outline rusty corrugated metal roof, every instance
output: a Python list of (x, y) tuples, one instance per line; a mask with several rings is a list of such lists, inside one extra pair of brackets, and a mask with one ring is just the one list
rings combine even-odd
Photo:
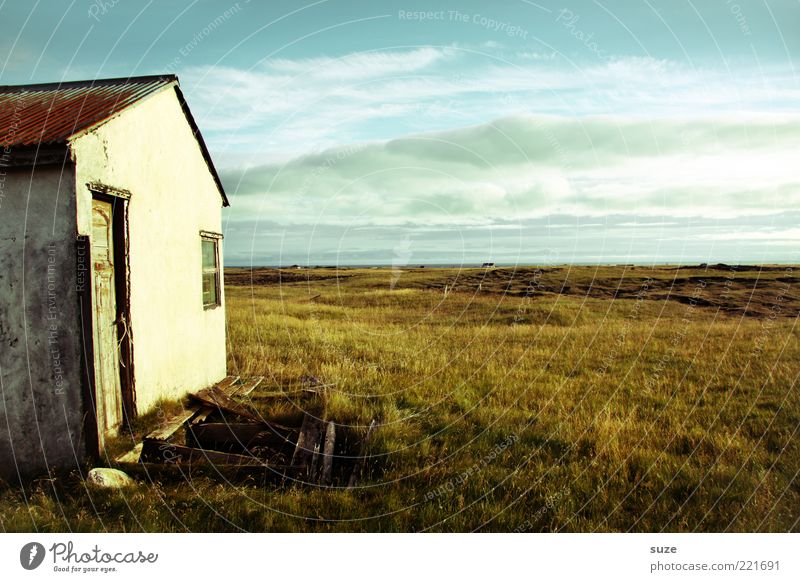
[(168, 86), (174, 86), (177, 97), (219, 191), (225, 206), (229, 206), (227, 197), (206, 145), (178, 85), (178, 79), (174, 74), (43, 84), (0, 86), (0, 146), (7, 150), (16, 147), (24, 148), (33, 146), (63, 144), (71, 137), (108, 119), (140, 100)]
[(9, 86), (0, 86), (0, 146), (8, 147), (63, 143), (71, 136), (111, 117), (141, 99), (177, 81), (174, 75), (154, 76), (44, 84)]

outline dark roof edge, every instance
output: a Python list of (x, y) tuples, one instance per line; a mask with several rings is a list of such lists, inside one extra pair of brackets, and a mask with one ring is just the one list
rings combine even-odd
[[(69, 160), (69, 150), (65, 144), (56, 144), (29, 146), (16, 146), (0, 154), (0, 168), (29, 167), (35, 167), (67, 163)], [(0, 145), (0, 153), (2, 149)]]
[(178, 82), (177, 76), (173, 74), (161, 74), (144, 76), (111, 78), (91, 80), (83, 80), (34, 84), (12, 85), (0, 85), (0, 92), (9, 93), (14, 92), (37, 91), (42, 91), (73, 88), (112, 85), (116, 85), (124, 83), (134, 83), (151, 82), (159, 80), (166, 82)]
[(210, 154), (205, 142), (180, 88), (179, 84), (175, 83), (174, 88), (182, 109), (193, 132), (194, 136), (200, 147), (203, 156), (206, 162), (208, 168), (216, 184), (223, 201), (223, 207), (229, 207), (230, 205), (223, 186), (214, 165)]

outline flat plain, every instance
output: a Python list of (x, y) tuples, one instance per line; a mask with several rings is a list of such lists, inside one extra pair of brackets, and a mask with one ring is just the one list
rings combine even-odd
[[(335, 482), (332, 488), (229, 478), (222, 474), (137, 475), (136, 485), (119, 491), (88, 490), (77, 472), (0, 490), (0, 527), (6, 531), (647, 531), (799, 531), (800, 514), (800, 394), (796, 388), (800, 371), (800, 267), (780, 265), (757, 267), (720, 265), (647, 267), (623, 266), (560, 266), (478, 269), (396, 268), (230, 269), (226, 271), (229, 373), (265, 377), (250, 402), (271, 418), (295, 416), (314, 406), (358, 439), (374, 419), (379, 426), (371, 440), (363, 477), (354, 489)], [(180, 403), (164, 402), (156, 411), (136, 421), (116, 446), (127, 447)], [(328, 386), (316, 402), (293, 396), (292, 387), (309, 380)], [(265, 397), (283, 389), (285, 398)]]

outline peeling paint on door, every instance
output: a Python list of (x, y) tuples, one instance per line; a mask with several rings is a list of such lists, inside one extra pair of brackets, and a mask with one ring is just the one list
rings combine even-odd
[(95, 370), (95, 401), (100, 449), (103, 450), (104, 437), (115, 434), (122, 420), (122, 398), (119, 371), (118, 338), (116, 318), (117, 309), (115, 287), (112, 207), (111, 203), (95, 199), (92, 203), (92, 259), (94, 271), (94, 325), (93, 329)]

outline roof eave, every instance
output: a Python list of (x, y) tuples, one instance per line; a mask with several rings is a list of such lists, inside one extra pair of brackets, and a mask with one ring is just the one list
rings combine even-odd
[(177, 76), (173, 74), (160, 74), (156, 75), (134, 76), (88, 80), (72, 81), (63, 81), (46, 83), (15, 85), (0, 85), (0, 92), (4, 93), (11, 92), (24, 92), (54, 90), (66, 89), (77, 86), (86, 86), (87, 83), (94, 87), (98, 87), (106, 85), (114, 85), (124, 83), (138, 83), (155, 81), (160, 80), (167, 80), (170, 82), (177, 82)]
[(210, 153), (194, 118), (183, 95), (177, 82), (174, 88), (180, 104), (203, 155), (210, 173), (216, 184), (221, 197), (223, 201), (223, 207), (229, 207), (230, 205), (220, 178), (213, 163)]
[[(69, 150), (65, 143), (53, 143), (49, 144), (39, 144), (32, 146), (16, 146), (5, 151), (0, 156), (0, 168), (27, 167), (32, 167), (59, 164), (63, 164), (69, 159)], [(0, 153), (4, 149), (0, 146)]]

